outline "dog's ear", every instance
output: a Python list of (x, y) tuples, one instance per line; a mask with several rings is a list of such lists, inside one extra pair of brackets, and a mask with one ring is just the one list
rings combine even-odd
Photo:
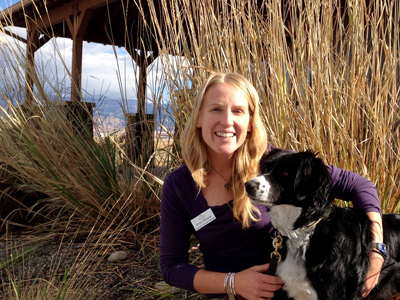
[(278, 148), (274, 148), (270, 151), (269, 151), (267, 155), (266, 155), (261, 159), (259, 169), (261, 174), (266, 173), (271, 167), (275, 155), (281, 152), (282, 152), (282, 150)]
[(278, 153), (282, 152), (283, 150), (279, 148), (273, 148), (271, 151), (270, 150), (266, 156), (266, 160), (267, 159)]
[(290, 153), (294, 153), (294, 151), (284, 149), (274, 148), (266, 155), (266, 156), (261, 159), (260, 166), (260, 172), (261, 174), (266, 173), (266, 172), (271, 170), (275, 165), (277, 160), (282, 156)]
[(327, 167), (321, 159), (316, 157), (317, 153), (310, 151), (300, 152), (295, 154), (300, 156), (299, 160), (300, 164), (295, 178), (294, 189), (297, 196), (297, 199), (301, 201), (309, 197), (316, 198), (324, 198), (329, 199), (329, 185), (331, 178), (329, 173)]

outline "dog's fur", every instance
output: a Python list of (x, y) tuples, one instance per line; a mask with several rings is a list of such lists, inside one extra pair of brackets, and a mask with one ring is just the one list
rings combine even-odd
[[(247, 194), (253, 201), (270, 207), (269, 213), (273, 226), (285, 237), (286, 255), (278, 265), (277, 273), (285, 282), (284, 288), (290, 297), (297, 300), (328, 299), (360, 299), (363, 286), (369, 267), (370, 244), (372, 240), (371, 222), (364, 212), (355, 209), (338, 207), (333, 204), (334, 197), (329, 186), (331, 178), (326, 165), (311, 151), (297, 153), (285, 150), (275, 150), (270, 153), (265, 162), (263, 174), (246, 183)], [(384, 262), (378, 284), (371, 292), (367, 299), (392, 299), (392, 295), (400, 290), (400, 215), (384, 214), (383, 219), (384, 242), (387, 246), (389, 256)], [(312, 223), (321, 220), (316, 224)]]

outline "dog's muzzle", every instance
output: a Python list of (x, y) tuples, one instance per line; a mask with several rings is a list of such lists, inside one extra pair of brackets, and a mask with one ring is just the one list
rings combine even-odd
[(273, 203), (272, 202), (269, 196), (270, 194), (271, 187), (270, 183), (266, 180), (264, 176), (258, 176), (246, 182), (245, 185), (246, 191), (249, 198), (254, 202), (260, 204), (266, 205), (270, 205)]

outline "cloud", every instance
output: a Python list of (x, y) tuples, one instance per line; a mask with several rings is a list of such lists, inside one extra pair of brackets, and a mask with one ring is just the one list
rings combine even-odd
[[(120, 100), (122, 97), (126, 99), (137, 99), (137, 87), (138, 69), (135, 62), (123, 48), (119, 48), (113, 49), (113, 46), (84, 42), (83, 47), (82, 72), (82, 86), (85, 97), (89, 98), (93, 97), (97, 98), (101, 95), (109, 99)], [(49, 87), (57, 89), (58, 91), (62, 90), (62, 94), (68, 94), (71, 85), (70, 78), (70, 73), (72, 62), (72, 40), (63, 38), (53, 38), (38, 50), (35, 54), (35, 60), (37, 72), (42, 81), (47, 83)], [(1, 33), (0, 34), (0, 47), (6, 51), (10, 52), (18, 50), (19, 55), (13, 55), (10, 57), (24, 57), (26, 48), (25, 44)], [(148, 96), (153, 95), (159, 88), (161, 72), (155, 64), (148, 70), (148, 85), (150, 85), (147, 91)], [(26, 32), (24, 28), (14, 28), (6, 28), (22, 37), (26, 37)]]
[[(115, 55), (112, 50), (112, 46), (106, 46), (99, 44), (84, 42), (83, 46), (82, 61), (82, 88), (86, 93), (86, 97), (104, 95), (113, 99), (121, 99), (121, 90), (126, 97), (131, 98), (136, 98), (136, 86), (129, 84), (135, 76), (138, 71), (135, 64), (127, 53), (119, 51), (120, 55)], [(35, 54), (35, 59), (38, 65), (46, 66), (50, 71), (50, 73), (56, 76), (58, 81), (63, 83), (63, 85), (68, 87), (71, 85), (69, 76), (72, 63), (72, 39), (57, 38), (50, 41)], [(51, 64), (47, 63), (52, 60)]]

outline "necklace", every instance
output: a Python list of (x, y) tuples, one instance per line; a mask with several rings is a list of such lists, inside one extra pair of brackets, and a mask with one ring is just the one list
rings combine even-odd
[(228, 185), (229, 181), (219, 172), (210, 164), (210, 167), (226, 182), (225, 187), (227, 189), (228, 189)]
[(222, 178), (227, 182), (229, 181), (220, 173), (211, 165), (209, 166)]
[(230, 188), (229, 185), (229, 181), (219, 172), (210, 164), (210, 167), (227, 183), (224, 186), (225, 190), (224, 193), (227, 197), (228, 198), (227, 202), (226, 202), (228, 206), (232, 209), (232, 207), (229, 202), (230, 198), (228, 194), (227, 195), (227, 191), (229, 193)]

